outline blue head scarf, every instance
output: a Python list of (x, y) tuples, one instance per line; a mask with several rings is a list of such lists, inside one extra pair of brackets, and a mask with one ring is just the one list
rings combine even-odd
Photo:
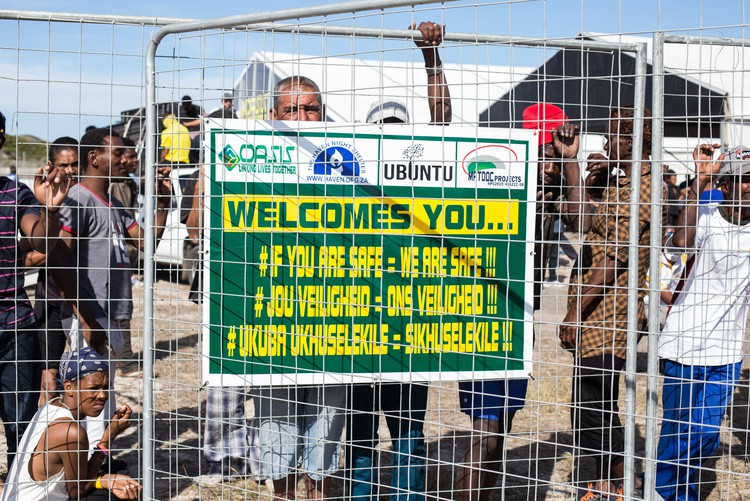
[(59, 369), (59, 376), (60, 382), (69, 381), (77, 381), (90, 374), (101, 372), (109, 373), (109, 364), (96, 351), (89, 347), (84, 347), (77, 351), (73, 351), (65, 352), (61, 359)]

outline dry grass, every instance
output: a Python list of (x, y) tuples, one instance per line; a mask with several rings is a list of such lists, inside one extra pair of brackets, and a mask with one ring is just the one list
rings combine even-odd
[[(202, 499), (243, 500), (270, 499), (269, 488), (250, 479), (232, 481), (217, 485), (204, 485), (199, 476), (207, 469), (201, 453), (204, 399), (200, 377), (200, 345), (197, 308), (186, 300), (188, 288), (160, 277), (157, 287), (156, 321), (157, 369), (160, 375), (155, 381), (156, 465), (155, 482), (157, 499), (197, 500)], [(558, 347), (555, 324), (563, 317), (566, 289), (559, 287), (544, 290), (543, 309), (537, 319), (539, 325), (534, 353), (534, 378), (529, 387), (527, 406), (515, 417), (513, 431), (506, 444), (504, 488), (496, 491), (495, 499), (521, 500), (548, 499), (572, 499), (576, 491), (571, 486), (573, 467), (569, 413), (571, 356)], [(470, 443), (470, 420), (458, 410), (457, 385), (451, 381), (431, 386), (425, 430), (428, 455), (427, 491), (430, 498), (454, 499), (453, 484), (457, 465)], [(747, 436), (727, 430), (722, 435), (722, 446), (717, 459), (709, 461), (700, 479), (703, 497), (710, 500), (750, 500), (750, 466), (742, 459), (727, 457), (738, 456), (747, 443)], [(118, 439), (119, 456), (135, 467), (141, 460), (142, 429), (136, 426)], [(643, 457), (645, 446), (645, 375), (637, 377), (637, 457)], [(118, 398), (140, 410), (143, 388), (137, 380), (118, 378)], [(747, 381), (744, 388), (738, 391), (730, 416), (737, 425), (747, 419)], [(390, 442), (386, 430), (381, 438), (380, 459), (382, 467), (390, 464)], [(580, 472), (581, 481), (592, 476), (592, 465), (583, 460)], [(333, 495), (339, 497), (342, 493), (341, 470), (333, 483)], [(646, 340), (640, 346), (639, 370), (645, 372)], [(386, 487), (390, 480), (389, 468), (384, 468), (380, 483)], [(252, 402), (248, 399), (247, 407), (248, 415), (252, 414)], [(142, 287), (136, 287), (137, 298), (142, 296)], [(140, 300), (137, 301), (136, 319), (140, 314)], [(139, 320), (134, 322), (134, 332), (138, 332)], [(624, 381), (621, 396), (624, 403)]]

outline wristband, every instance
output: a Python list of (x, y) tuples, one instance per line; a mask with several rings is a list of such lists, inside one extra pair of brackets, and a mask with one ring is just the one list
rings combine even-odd
[(433, 77), (443, 73), (443, 69), (442, 62), (441, 63), (434, 67), (426, 67), (425, 69), (428, 77), (433, 76)]
[(98, 476), (95, 482), (95, 488), (101, 490), (103, 489), (103, 487), (101, 483), (102, 476)]
[(109, 449), (104, 445), (100, 442), (96, 444), (96, 446), (104, 455), (108, 457), (111, 453)]
[(51, 210), (47, 207), (45, 206), (44, 208), (45, 212), (49, 214), (53, 214), (59, 212), (59, 207), (55, 210)]

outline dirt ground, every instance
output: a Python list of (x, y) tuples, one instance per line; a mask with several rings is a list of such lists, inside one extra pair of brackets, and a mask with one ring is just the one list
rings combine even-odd
[[(201, 376), (201, 346), (198, 308), (187, 300), (188, 287), (161, 273), (156, 286), (156, 369), (154, 409), (156, 448), (154, 473), (157, 499), (196, 500), (200, 499), (253, 500), (270, 496), (268, 487), (247, 478), (210, 486), (201, 477), (207, 467), (201, 453), (205, 399)], [(507, 441), (505, 463), (506, 473), (493, 499), (526, 500), (544, 499), (549, 500), (575, 499), (576, 491), (572, 485), (573, 460), (569, 413), (571, 355), (559, 348), (556, 326), (564, 314), (566, 288), (561, 286), (544, 288), (542, 310), (537, 318), (538, 326), (534, 357), (533, 379), (530, 383), (526, 408), (516, 414), (512, 432)], [(451, 381), (431, 384), (425, 430), (428, 456), (427, 491), (428, 498), (454, 499), (453, 484), (457, 465), (470, 443), (470, 420), (458, 410), (457, 385)], [(709, 461), (699, 480), (704, 498), (712, 500), (726, 499), (739, 500), (750, 499), (750, 465), (742, 457), (747, 441), (746, 431), (748, 416), (747, 372), (743, 372), (745, 383), (736, 393), (734, 403), (726, 419), (721, 447), (716, 458)], [(646, 358), (647, 340), (642, 340), (638, 362), (636, 439), (638, 457), (643, 458), (645, 446), (646, 382)], [(117, 456), (131, 464), (133, 474), (140, 476), (136, 466), (141, 462), (142, 427), (133, 427), (116, 442)], [(143, 394), (142, 380), (119, 378), (116, 383), (119, 402), (127, 402), (140, 413)], [(140, 333), (143, 286), (135, 286), (136, 308), (133, 333)], [(381, 438), (381, 466), (389, 464), (390, 442), (386, 431)], [(585, 459), (579, 469), (581, 483), (592, 476), (593, 464)], [(333, 494), (338, 497), (343, 492), (340, 470), (333, 484)], [(390, 471), (384, 467), (380, 484), (388, 486)], [(621, 411), (624, 411), (624, 375), (621, 386)], [(252, 416), (252, 401), (248, 398), (247, 413)]]

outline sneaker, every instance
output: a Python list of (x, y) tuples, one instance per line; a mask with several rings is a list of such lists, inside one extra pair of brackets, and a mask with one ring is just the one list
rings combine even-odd
[(624, 501), (624, 489), (623, 485), (620, 485), (617, 489), (616, 496), (614, 500), (615, 501)]
[[(614, 501), (624, 501), (624, 486), (620, 485), (617, 490), (616, 496)], [(633, 492), (633, 498), (638, 499), (643, 499), (643, 489), (634, 487)]]
[(604, 496), (600, 493), (593, 491), (594, 485), (593, 483), (588, 483), (588, 490), (583, 496), (579, 498), (579, 501), (604, 501), (609, 499), (609, 496)]

